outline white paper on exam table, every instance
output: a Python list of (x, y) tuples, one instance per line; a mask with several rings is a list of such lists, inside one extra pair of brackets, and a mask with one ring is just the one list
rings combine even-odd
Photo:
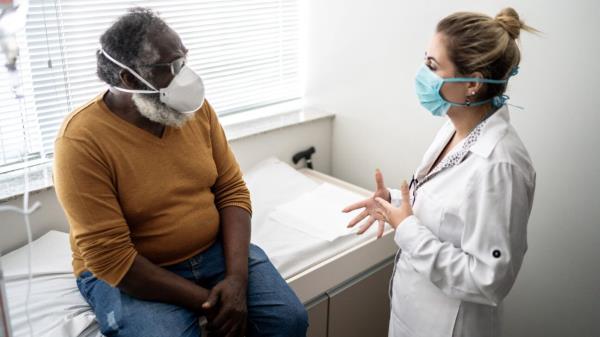
[[(309, 177), (276, 158), (267, 158), (246, 171), (244, 177), (252, 197), (252, 235), (251, 242), (264, 249), (273, 264), (285, 279), (289, 278), (303, 271), (340, 253), (357, 246), (376, 237), (378, 226), (372, 226), (362, 235), (350, 235), (339, 238), (332, 242), (315, 237), (288, 225), (285, 221), (278, 221), (269, 216), (279, 206), (294, 200), (318, 187), (323, 180), (314, 179)], [(366, 196), (362, 195), (359, 199), (353, 201), (363, 200)]]
[(359, 200), (364, 199), (364, 196), (336, 186), (329, 183), (322, 183), (318, 187), (311, 191), (303, 194), (297, 198), (276, 208), (270, 215), (271, 218), (287, 225), (307, 234), (330, 242), (340, 237), (355, 233), (355, 229), (350, 229), (346, 227), (355, 214), (342, 213), (342, 209), (351, 204)]

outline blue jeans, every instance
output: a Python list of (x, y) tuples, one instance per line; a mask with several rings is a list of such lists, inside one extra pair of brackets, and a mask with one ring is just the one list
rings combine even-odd
[[(201, 333), (198, 315), (190, 310), (172, 304), (144, 301), (132, 297), (96, 278), (88, 271), (84, 271), (77, 280), (78, 288), (95, 313), (102, 332), (105, 336), (182, 337), (199, 337)], [(305, 308), (271, 263), (263, 250), (254, 245), (250, 245), (249, 253), (247, 302), (248, 312), (248, 319), (246, 336), (284, 336), (288, 337), (305, 336), (308, 325), (307, 314)], [(198, 284), (202, 284), (211, 288), (224, 278), (225, 270), (225, 262), (222, 244), (218, 241), (207, 250), (181, 263), (164, 268)]]

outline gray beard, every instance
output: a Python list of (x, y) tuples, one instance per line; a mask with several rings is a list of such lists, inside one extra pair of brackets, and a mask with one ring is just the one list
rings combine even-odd
[(171, 126), (181, 128), (186, 122), (194, 117), (194, 114), (183, 114), (167, 106), (161, 102), (158, 95), (153, 95), (134, 93), (132, 99), (134, 104), (142, 115), (150, 120), (167, 126)]

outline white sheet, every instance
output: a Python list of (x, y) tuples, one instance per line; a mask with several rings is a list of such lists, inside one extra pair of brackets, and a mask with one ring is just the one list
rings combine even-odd
[(328, 183), (323, 183), (312, 191), (303, 194), (294, 200), (279, 206), (269, 214), (271, 218), (278, 222), (294, 228), (316, 238), (331, 242), (341, 237), (353, 234), (356, 230), (345, 227), (355, 215), (344, 213), (341, 210), (345, 207), (365, 197), (358, 194)]
[[(247, 171), (244, 177), (252, 196), (254, 212), (252, 223), (252, 242), (264, 249), (275, 266), (284, 278), (289, 278), (325, 260), (376, 236), (377, 232), (377, 226), (373, 226), (363, 235), (347, 235), (330, 241), (307, 234), (305, 230), (300, 230), (294, 225), (290, 225), (276, 217), (270, 216), (275, 209), (282, 205), (295, 200), (303, 195), (316, 189), (320, 183), (311, 179), (275, 158), (269, 158)], [(342, 207), (338, 207), (349, 200), (334, 200), (328, 204), (332, 207), (325, 207), (326, 211), (341, 212)]]
[[(29, 307), (30, 316), (35, 337), (63, 337), (68, 336), (97, 337), (101, 336), (94, 314), (79, 292), (77, 288), (71, 266), (71, 255), (68, 234), (56, 231), (51, 231), (32, 243), (32, 263), (33, 279)], [(25, 313), (25, 301), (27, 290), (27, 250), (25, 246), (2, 257), (2, 265), (6, 280), (7, 293), (9, 309), (14, 337), (29, 336), (29, 330)]]
[[(348, 235), (329, 241), (307, 234), (305, 230), (299, 230), (297, 225), (288, 226), (286, 219), (268, 216), (271, 212), (281, 205), (288, 203), (317, 188), (320, 184), (305, 176), (279, 160), (271, 158), (260, 163), (245, 173), (245, 179), (250, 190), (253, 202), (252, 242), (263, 248), (284, 278), (288, 278), (316, 264), (376, 235), (376, 229), (372, 228), (362, 236)], [(64, 337), (68, 336), (101, 337), (92, 311), (78, 291), (71, 267), (71, 255), (68, 234), (55, 231), (51, 231), (32, 244), (34, 276), (30, 304), (30, 311), (35, 337)], [(24, 303), (27, 281), (26, 246), (2, 257), (1, 261), (7, 282), (7, 290), (9, 309), (15, 337), (29, 336), (24, 310)], [(328, 203), (335, 212), (339, 212), (340, 207), (337, 203), (349, 201), (342, 198)], [(321, 212), (329, 212), (329, 208), (324, 205)]]

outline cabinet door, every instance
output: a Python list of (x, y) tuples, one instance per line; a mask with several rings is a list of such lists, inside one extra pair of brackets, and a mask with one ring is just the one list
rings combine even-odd
[(387, 337), (390, 312), (390, 303), (388, 295), (389, 282), (393, 271), (393, 258), (383, 264), (360, 276), (339, 288), (329, 292), (329, 314), (328, 337), (362, 337), (366, 336), (375, 337)]
[(325, 295), (312, 302), (306, 305), (307, 311), (308, 312), (309, 326), (307, 333), (307, 337), (327, 337), (327, 330), (328, 310), (329, 298)]

